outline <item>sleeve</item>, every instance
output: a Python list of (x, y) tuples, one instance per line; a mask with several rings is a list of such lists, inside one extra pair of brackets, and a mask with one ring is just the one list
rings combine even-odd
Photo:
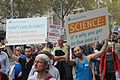
[(7, 54), (5, 54), (6, 56), (6, 63), (5, 61), (6, 72), (7, 74), (10, 70), (10, 66), (9, 59)]
[(59, 80), (60, 80), (60, 74), (58, 70), (56, 68), (56, 79)]

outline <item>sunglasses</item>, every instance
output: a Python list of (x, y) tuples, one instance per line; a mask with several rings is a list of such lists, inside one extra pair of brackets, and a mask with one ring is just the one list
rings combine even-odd
[(21, 51), (19, 50), (15, 49), (17, 50), (15, 51)]
[(45, 62), (41, 61), (34, 61), (34, 65), (35, 63), (39, 64), (37, 63), (43, 64)]

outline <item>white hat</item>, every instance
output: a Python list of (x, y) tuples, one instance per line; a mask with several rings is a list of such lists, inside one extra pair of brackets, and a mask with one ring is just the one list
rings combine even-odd
[(108, 44), (107, 48), (108, 48), (112, 47), (112, 43), (110, 42), (108, 42)]
[(39, 54), (35, 57), (38, 58), (38, 57), (43, 59), (48, 62), (49, 65), (50, 63), (50, 58), (45, 54)]

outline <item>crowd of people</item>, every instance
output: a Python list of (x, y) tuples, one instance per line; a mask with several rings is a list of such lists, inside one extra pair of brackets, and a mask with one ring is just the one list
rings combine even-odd
[[(120, 59), (119, 50), (117, 46), (115, 45), (120, 46), (120, 37), (119, 32), (112, 32), (112, 34), (109, 34), (104, 41), (100, 41), (93, 43), (81, 46), (79, 46), (79, 45), (73, 48), (70, 48), (70, 46), (65, 44), (66, 43), (62, 38), (58, 38), (56, 43), (52, 44), (53, 43), (48, 42), (44, 44), (34, 44), (24, 45), (24, 47), (20, 45), (21, 46), (16, 46), (15, 49), (11, 49), (10, 46), (5, 46), (5, 43), (3, 42), (0, 43), (0, 80), (120, 80)], [(10, 68), (10, 63), (9, 59), (11, 58), (14, 59), (15, 62), (13, 66)]]

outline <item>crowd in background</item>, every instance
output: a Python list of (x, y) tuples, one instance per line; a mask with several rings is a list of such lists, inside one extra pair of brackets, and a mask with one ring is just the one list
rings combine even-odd
[[(107, 36), (106, 40), (101, 41), (97, 41), (97, 42), (81, 46), (79, 46), (79, 45), (74, 48), (70, 49), (70, 48), (62, 38), (58, 38), (56, 42), (57, 43), (46, 42), (48, 43), (42, 44), (32, 44), (21, 46), (23, 45), (16, 46), (15, 49), (11, 49), (11, 48), (12, 47), (3, 45), (5, 44), (3, 40), (1, 40), (0, 47), (0, 80), (120, 80), (120, 52), (118, 48), (115, 46), (120, 46), (120, 36), (119, 31), (115, 29), (116, 30), (113, 29), (111, 34)], [(10, 58), (14, 59), (15, 62), (13, 66), (10, 68), (10, 64), (9, 60)]]

